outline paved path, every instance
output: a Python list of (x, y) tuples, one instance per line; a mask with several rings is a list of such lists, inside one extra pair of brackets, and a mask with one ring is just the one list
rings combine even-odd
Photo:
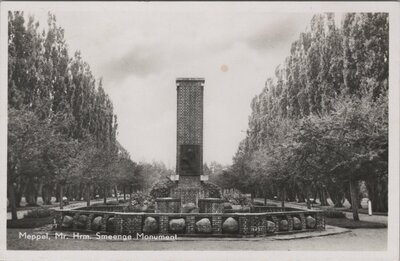
[[(64, 209), (69, 209), (77, 207), (85, 207), (86, 205), (86, 201), (75, 201), (77, 202), (73, 202), (67, 205), (64, 205)], [(36, 208), (31, 208), (27, 210), (26, 209), (20, 210), (17, 211), (17, 215), (18, 219), (22, 219), (24, 216), (26, 214)], [(103, 202), (103, 199), (97, 199), (95, 200), (91, 200), (91, 205), (96, 203), (100, 203)], [(55, 204), (46, 208), (50, 209), (59, 209), (59, 204)], [(11, 220), (11, 212), (7, 212), (7, 220)], [(109, 200), (115, 200), (115, 198), (107, 198), (107, 202)]]
[[(386, 216), (378, 215), (374, 215), (370, 216), (366, 214), (359, 213), (359, 217), (361, 221), (373, 222), (385, 224), (387, 225), (388, 223), (388, 217)], [(307, 206), (303, 203), (289, 202), (285, 202), (285, 206), (288, 207), (298, 208), (303, 209), (307, 209)], [(279, 206), (281, 206), (281, 201), (272, 200), (268, 200), (267, 202), (275, 204)], [(347, 218), (349, 219), (353, 219), (353, 216), (351, 212), (344, 212)], [(264, 203), (263, 202), (265, 201), (262, 199), (255, 199), (256, 201)], [(315, 206), (311, 209), (319, 209), (321, 208)]]
[(30, 234), (35, 232), (31, 229), (7, 229), (7, 249), (12, 250), (114, 250), (218, 250), (311, 250), (324, 250), (333, 251), (337, 250), (364, 251), (379, 251), (386, 250), (387, 246), (387, 229), (356, 229), (351, 232), (327, 236), (287, 240), (275, 239), (271, 237), (259, 238), (253, 240), (243, 239), (230, 240), (214, 238), (196, 238), (195, 240), (161, 241), (137, 240), (120, 241), (89, 239), (56, 239), (52, 238), (48, 240), (31, 240), (19, 238), (19, 232)]

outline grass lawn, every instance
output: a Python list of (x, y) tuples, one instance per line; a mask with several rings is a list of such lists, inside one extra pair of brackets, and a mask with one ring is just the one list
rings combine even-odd
[(326, 218), (326, 224), (329, 225), (345, 228), (351, 229), (364, 228), (384, 228), (388, 227), (385, 224), (373, 222), (361, 221), (355, 221), (350, 219), (344, 218)]

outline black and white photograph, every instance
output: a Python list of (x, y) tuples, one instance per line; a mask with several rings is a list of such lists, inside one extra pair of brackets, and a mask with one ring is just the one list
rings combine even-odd
[(5, 2), (1, 3), (0, 151), (1, 181), (1, 260), (228, 260), (399, 260), (399, 23), (399, 2), (393, 2), (115, 2)]

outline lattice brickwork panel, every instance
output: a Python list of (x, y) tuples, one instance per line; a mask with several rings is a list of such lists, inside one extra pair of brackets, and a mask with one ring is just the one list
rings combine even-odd
[[(202, 175), (203, 149), (203, 91), (204, 79), (183, 78), (176, 81), (177, 87), (177, 159), (176, 163), (178, 175)], [(200, 154), (199, 158), (200, 162), (196, 165), (200, 166), (198, 171), (191, 173), (186, 172), (181, 173), (180, 163), (181, 161), (181, 150), (180, 145), (199, 145), (200, 149), (199, 150)]]

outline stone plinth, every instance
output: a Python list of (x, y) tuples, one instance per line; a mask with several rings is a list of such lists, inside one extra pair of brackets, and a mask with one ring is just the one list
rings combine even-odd
[(179, 213), (181, 208), (181, 199), (179, 198), (157, 198), (156, 201), (156, 213)]
[(223, 207), (223, 200), (218, 198), (203, 198), (205, 199), (200, 199), (198, 200), (198, 204), (200, 209), (200, 213), (223, 213), (224, 208)]

